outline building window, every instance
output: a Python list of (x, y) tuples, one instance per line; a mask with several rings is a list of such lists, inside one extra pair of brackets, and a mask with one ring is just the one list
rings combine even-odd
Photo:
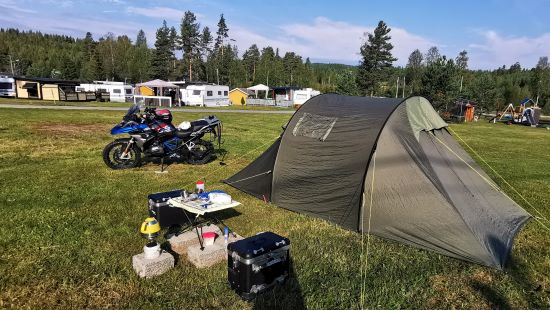
[(77, 87), (76, 90), (78, 92), (83, 92), (86, 90), (82, 87)]
[(113, 89), (113, 93), (117, 94), (121, 94), (121, 89)]
[(228, 96), (228, 91), (224, 91), (224, 96)]
[(197, 96), (201, 94), (201, 91), (199, 90), (193, 90), (192, 95)]
[(218, 96), (221, 96), (222, 92), (223, 91), (218, 91)]
[(207, 96), (209, 97), (213, 95), (213, 92), (211, 91), (207, 91)]
[(126, 96), (127, 95), (131, 95), (132, 93), (132, 89), (125, 89)]

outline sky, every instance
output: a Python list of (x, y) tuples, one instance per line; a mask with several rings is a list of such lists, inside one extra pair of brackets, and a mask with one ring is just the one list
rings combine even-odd
[(24, 29), (83, 37), (88, 30), (97, 39), (109, 32), (119, 35), (125, 34), (134, 40), (139, 29), (143, 29), (146, 33), (150, 47), (154, 44), (155, 32), (165, 20), (177, 29), (185, 11), (190, 10), (195, 14), (202, 27), (207, 25), (212, 32), (216, 31), (220, 14), (224, 14), (229, 30), (231, 42), (237, 45), (241, 53), (255, 43), (261, 48), (267, 46), (278, 47), (282, 53), (293, 50), (304, 58), (308, 57), (314, 62), (356, 64), (360, 61), (359, 47), (365, 40), (364, 33), (373, 31), (379, 20), (385, 21), (391, 29), (394, 56), (398, 59), (395, 65), (406, 66), (409, 54), (415, 49), (425, 52), (432, 46), (437, 46), (442, 54), (455, 58), (461, 50), (467, 50), (470, 58), (469, 69), (493, 69), (518, 62), (525, 68), (534, 67), (541, 56), (550, 56), (550, 0), (478, 0), (446, 1), (442, 0), (392, 1), (354, 1), (266, 0), (262, 1), (228, 0), (180, 0), (174, 1), (152, 0), (0, 0), (0, 27)]

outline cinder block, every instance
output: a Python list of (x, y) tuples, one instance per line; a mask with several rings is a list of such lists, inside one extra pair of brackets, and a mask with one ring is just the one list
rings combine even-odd
[[(187, 250), (189, 246), (200, 244), (195, 229), (192, 230), (175, 236), (173, 236), (167, 240), (170, 242), (170, 248), (176, 253), (180, 255), (187, 254)], [(223, 237), (220, 229), (215, 225), (210, 225), (202, 227), (202, 232), (214, 232)], [(199, 228), (199, 235), (201, 232), (201, 228)]]
[(132, 257), (133, 268), (139, 277), (145, 278), (149, 278), (160, 275), (164, 273), (174, 267), (175, 262), (174, 257), (170, 254), (163, 251), (159, 257), (152, 259), (146, 259), (143, 252)]
[(216, 242), (212, 245), (206, 246), (202, 251), (199, 244), (189, 246), (187, 250), (187, 258), (195, 267), (200, 268), (204, 268), (212, 266), (224, 260), (226, 253), (223, 243), (221, 244)]

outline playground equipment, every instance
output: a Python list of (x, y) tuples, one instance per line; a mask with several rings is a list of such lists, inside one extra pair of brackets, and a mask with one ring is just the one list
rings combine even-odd
[[(517, 108), (513, 104), (509, 104), (506, 108), (500, 115), (498, 113), (494, 120), (498, 119), (498, 121), (510, 123), (529, 125), (532, 127), (536, 127), (539, 123), (541, 113), (541, 109), (536, 102), (529, 98), (525, 98)], [(530, 107), (526, 106), (531, 103)]]
[(474, 113), (475, 113), (475, 109), (477, 105), (477, 103), (468, 99), (460, 99), (455, 102), (455, 106), (450, 111), (451, 116), (451, 120), (461, 123), (462, 122), (471, 122), (476, 120)]

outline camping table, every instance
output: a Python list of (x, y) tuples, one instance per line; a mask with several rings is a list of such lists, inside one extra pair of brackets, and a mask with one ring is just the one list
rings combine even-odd
[[(233, 208), (241, 204), (239, 202), (232, 200), (231, 204), (222, 204), (208, 203), (198, 200), (184, 202), (180, 196), (176, 198), (172, 198), (168, 200), (168, 204), (172, 207), (180, 208), (190, 213), (195, 214), (195, 217), (192, 219), (184, 212), (190, 225), (191, 230), (195, 229), (202, 250), (204, 249), (202, 237), (200, 235), (198, 229), (197, 220), (200, 216), (205, 217), (210, 217), (216, 222), (220, 222), (224, 227), (228, 227), (222, 221), (214, 216), (213, 213), (228, 209)], [(206, 208), (202, 207), (207, 204)]]

